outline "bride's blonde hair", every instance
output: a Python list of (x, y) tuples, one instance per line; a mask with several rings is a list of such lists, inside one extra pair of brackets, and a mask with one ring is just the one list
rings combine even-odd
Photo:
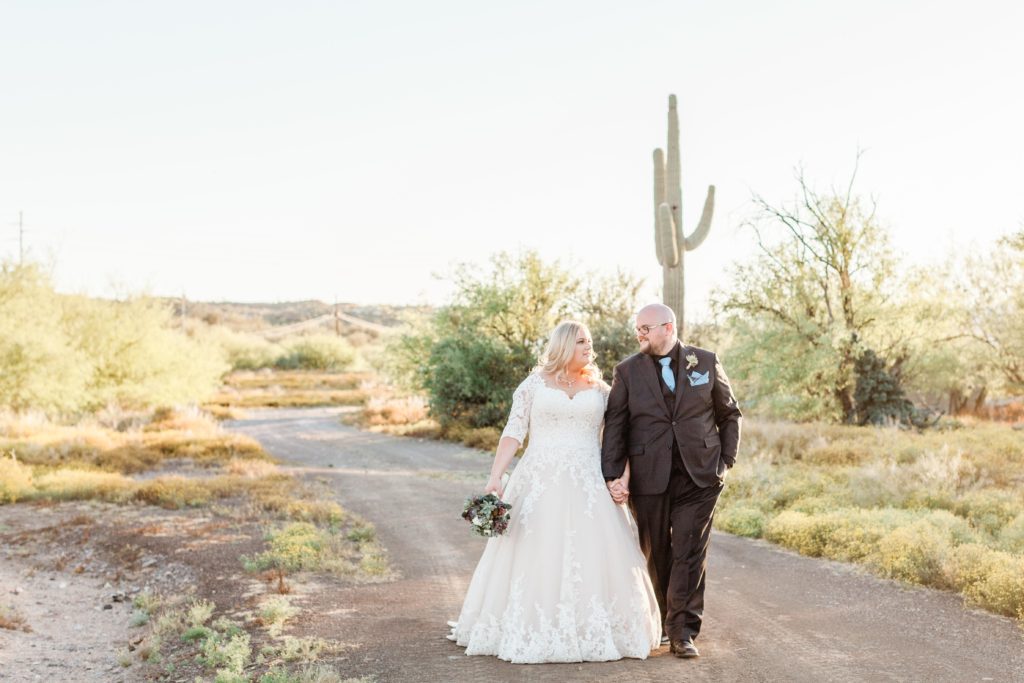
[[(589, 330), (584, 324), (576, 321), (562, 321), (551, 333), (544, 353), (540, 356), (536, 370), (551, 374), (556, 377), (565, 376), (566, 370), (575, 353), (576, 340), (582, 335), (591, 338)], [(582, 373), (594, 382), (601, 382), (602, 374), (592, 357), (591, 361), (583, 368)]]

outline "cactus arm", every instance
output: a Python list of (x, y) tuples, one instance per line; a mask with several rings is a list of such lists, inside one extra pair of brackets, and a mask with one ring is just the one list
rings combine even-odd
[(676, 96), (670, 94), (669, 101), (667, 150), (666, 167), (666, 195), (664, 200), (669, 204), (676, 229), (676, 241), (680, 246), (683, 244), (682, 217), (681, 164), (680, 158), (679, 127)]
[(654, 169), (654, 204), (655, 240), (657, 259), (659, 264), (664, 265), (665, 261), (664, 251), (660, 234), (659, 217), (660, 206), (666, 201), (665, 190), (665, 172), (664, 153), (660, 148), (655, 150), (653, 155)]
[(678, 226), (675, 225), (670, 207), (667, 203), (663, 203), (658, 207), (657, 226), (660, 250), (664, 257), (662, 265), (667, 268), (674, 268), (680, 263), (680, 246), (677, 240)]
[(684, 246), (687, 251), (696, 249), (704, 240), (709, 232), (713, 214), (714, 204), (715, 186), (709, 186), (700, 221), (696, 229), (683, 242)]

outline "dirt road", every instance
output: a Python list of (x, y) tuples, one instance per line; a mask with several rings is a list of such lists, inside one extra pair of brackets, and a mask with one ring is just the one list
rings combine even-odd
[(664, 647), (647, 660), (595, 664), (511, 665), (491, 657), (468, 657), (445, 637), (445, 620), (457, 618), (461, 600), (485, 541), (471, 535), (458, 514), (465, 496), (480, 490), (491, 461), (489, 455), (454, 445), (371, 434), (339, 424), (337, 409), (253, 411), (251, 419), (229, 423), (227, 427), (253, 436), (286, 464), (307, 475), (326, 479), (342, 504), (372, 521), (402, 578), (391, 584), (354, 586), (344, 593), (345, 604), (323, 606), (337, 615), (338, 638), (356, 646), (338, 667), (348, 676), (375, 674), (380, 681), (917, 681), (1024, 681), (1024, 631), (1012, 620), (965, 608), (958, 596), (877, 579), (852, 566), (803, 557), (757, 541), (716, 533), (711, 547), (705, 626), (698, 644), (703, 655), (697, 660), (677, 660)]

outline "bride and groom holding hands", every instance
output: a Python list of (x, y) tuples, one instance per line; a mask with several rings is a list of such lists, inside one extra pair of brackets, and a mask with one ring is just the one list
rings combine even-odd
[[(636, 316), (636, 335), (641, 350), (616, 366), (610, 387), (594, 363), (590, 333), (581, 322), (563, 322), (554, 329), (538, 366), (517, 388), (485, 491), (495, 493), (513, 506), (506, 533), (489, 539), (471, 580), (461, 612), (450, 636), (471, 655), (492, 655), (513, 663), (609, 661), (626, 657), (642, 659), (667, 642), (672, 653), (681, 659), (699, 656), (694, 642), (702, 623), (707, 558), (713, 514), (729, 468), (735, 463), (740, 436), (741, 414), (723, 367), (714, 352), (682, 344), (678, 339), (674, 312), (662, 304), (643, 307)], [(504, 488), (500, 479), (529, 435), (528, 447)]]

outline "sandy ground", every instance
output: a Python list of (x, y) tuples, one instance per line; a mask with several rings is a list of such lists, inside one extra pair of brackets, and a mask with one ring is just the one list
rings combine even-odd
[[(945, 681), (1024, 681), (1024, 632), (1015, 621), (964, 607), (959, 596), (878, 579), (853, 566), (799, 556), (762, 542), (716, 533), (711, 547), (705, 628), (698, 643), (703, 656), (695, 660), (676, 660), (664, 647), (647, 660), (597, 664), (511, 665), (491, 657), (468, 657), (445, 637), (445, 621), (457, 617), (466, 586), (482, 550), (483, 540), (471, 535), (458, 515), (464, 498), (482, 487), (491, 456), (449, 444), (371, 434), (338, 423), (339, 409), (253, 411), (249, 419), (228, 425), (259, 440), (265, 448), (301, 473), (325, 481), (343, 505), (372, 521), (402, 579), (386, 585), (352, 586), (334, 594), (335, 603), (322, 606), (334, 616), (321, 625), (353, 645), (339, 669), (349, 676), (376, 675), (380, 681)], [(400, 512), (402, 505), (415, 502), (415, 515)]]

